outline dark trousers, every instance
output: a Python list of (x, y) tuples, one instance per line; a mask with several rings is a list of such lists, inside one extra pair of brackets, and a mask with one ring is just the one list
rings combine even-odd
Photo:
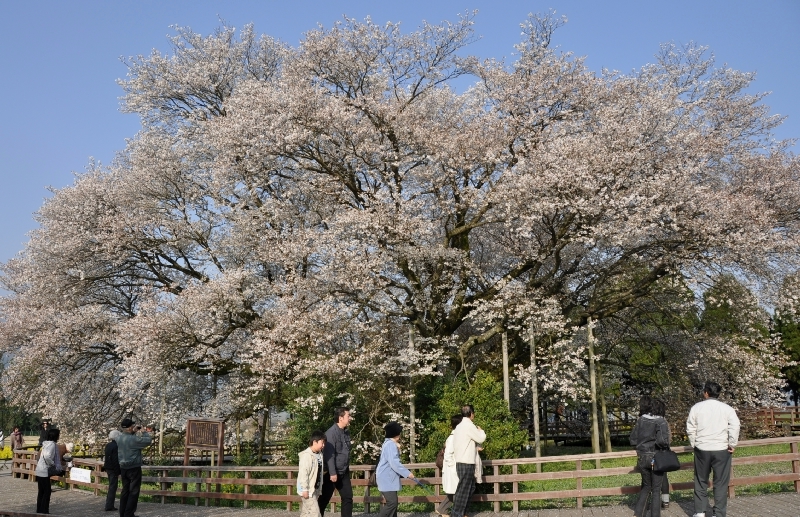
[(51, 485), (51, 481), (49, 477), (44, 477), (36, 476), (36, 479), (38, 488), (36, 513), (45, 514), (49, 514), (49, 506), (52, 490)]
[(442, 514), (447, 514), (447, 511), (453, 506), (454, 494), (446, 494), (446, 499), (442, 500), (437, 509), (437, 513)]
[(119, 477), (120, 473), (118, 472), (107, 471), (108, 481), (109, 484), (107, 494), (105, 505), (105, 510), (113, 510), (115, 502), (117, 490), (119, 482)]
[[(732, 454), (726, 450), (718, 451), (705, 451), (695, 448), (694, 453), (694, 503), (695, 513), (705, 513), (706, 517), (711, 517), (712, 513), (718, 517), (726, 517), (728, 490), (731, 471)], [(713, 478), (714, 508), (710, 506), (708, 499), (709, 476), (713, 470)]]
[(651, 468), (641, 469), (642, 485), (634, 510), (635, 517), (644, 517), (646, 510), (648, 498), (650, 499), (650, 513), (651, 517), (660, 517), (660, 502), (661, 489), (665, 474), (654, 471)]
[(325, 473), (323, 477), (323, 483), (320, 496), (318, 501), (321, 515), (324, 515), (324, 512), (335, 490), (337, 490), (341, 499), (341, 517), (352, 517), (353, 499), (353, 495), (349, 470), (344, 473), (337, 476), (337, 482), (332, 482), (328, 473)]
[(459, 480), (454, 498), (454, 502), (450, 517), (463, 517), (469, 504), (469, 501), (475, 489), (475, 464), (456, 463), (456, 471)]
[(398, 492), (394, 491), (389, 491), (385, 492), (380, 492), (385, 500), (385, 504), (381, 508), (379, 515), (379, 517), (397, 517), (398, 501)]
[(119, 509), (120, 517), (134, 517), (138, 504), (138, 499), (141, 487), (142, 475), (142, 471), (141, 467), (127, 469), (122, 469), (120, 476), (122, 480), (122, 490), (120, 496)]

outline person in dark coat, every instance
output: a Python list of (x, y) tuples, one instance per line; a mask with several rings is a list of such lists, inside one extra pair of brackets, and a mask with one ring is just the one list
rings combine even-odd
[(112, 430), (109, 434), (109, 443), (106, 444), (104, 454), (104, 469), (108, 478), (108, 488), (105, 506), (105, 511), (113, 511), (118, 509), (114, 506), (117, 492), (120, 472), (120, 467), (118, 457), (118, 448), (116, 440), (121, 433), (117, 430)]
[(352, 418), (349, 407), (339, 407), (334, 410), (334, 423), (326, 433), (326, 442), (323, 452), (324, 473), (321, 494), (318, 500), (320, 515), (324, 516), (325, 510), (335, 490), (338, 490), (341, 500), (341, 517), (352, 517), (353, 499), (353, 494), (350, 476), (350, 458), (351, 440), (348, 428)]
[(47, 438), (49, 427), (49, 422), (45, 421), (41, 422), (40, 433), (38, 444), (41, 447), (44, 441), (46, 441), (49, 439)]
[(638, 418), (630, 437), (630, 443), (636, 447), (637, 455), (637, 465), (641, 473), (642, 479), (641, 490), (634, 509), (634, 516), (639, 517), (645, 517), (648, 500), (650, 498), (650, 517), (660, 517), (661, 511), (660, 498), (662, 485), (664, 477), (663, 473), (653, 470), (653, 460), (656, 449), (664, 449), (669, 447), (671, 439), (669, 427), (665, 418), (666, 407), (663, 401), (656, 399), (651, 399), (649, 411)]

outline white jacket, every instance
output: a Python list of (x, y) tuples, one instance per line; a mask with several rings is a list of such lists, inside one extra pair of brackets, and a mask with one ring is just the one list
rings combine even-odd
[(458, 479), (454, 454), (454, 436), (455, 430), (448, 437), (445, 442), (444, 457), (442, 472), (442, 490), (447, 494), (455, 494), (458, 483)]
[(714, 398), (708, 398), (692, 406), (687, 421), (686, 430), (691, 446), (706, 451), (721, 451), (726, 450), (730, 447), (737, 447), (740, 427), (740, 422), (734, 409)]
[(459, 425), (454, 429), (454, 455), (456, 463), (471, 464), (475, 464), (477, 452), (477, 445), (482, 444), (486, 439), (486, 435), (484, 431), (477, 428), (470, 418), (465, 417)]
[(323, 468), (322, 470), (322, 453), (314, 453), (309, 447), (299, 453), (299, 466), (296, 490), (301, 497), (304, 491), (308, 491), (310, 498), (318, 498), (321, 493)]
[(52, 441), (45, 441), (42, 445), (36, 467), (35, 468), (35, 475), (38, 477), (49, 477), (48, 472), (48, 467), (61, 464), (58, 457), (58, 448), (56, 443)]

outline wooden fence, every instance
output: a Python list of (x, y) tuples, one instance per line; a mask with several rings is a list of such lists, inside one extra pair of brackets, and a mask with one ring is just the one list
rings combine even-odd
[(746, 411), (742, 413), (741, 419), (744, 421), (752, 421), (768, 427), (773, 426), (785, 429), (787, 435), (791, 433), (800, 431), (800, 409), (796, 406), (784, 406), (786, 407), (760, 409), (755, 411)]
[[(484, 481), (490, 489), (489, 493), (474, 494), (473, 501), (491, 502), (495, 512), (499, 512), (501, 503), (510, 503), (514, 512), (519, 512), (519, 502), (546, 499), (575, 499), (578, 508), (583, 507), (584, 497), (619, 496), (638, 492), (640, 488), (638, 480), (632, 485), (610, 486), (599, 488), (584, 488), (584, 481), (593, 478), (606, 478), (613, 485), (616, 476), (635, 474), (636, 451), (484, 461)], [(143, 482), (159, 485), (157, 489), (143, 489), (141, 494), (163, 502), (180, 502), (207, 506), (223, 500), (241, 500), (246, 508), (251, 501), (284, 502), (288, 511), (300, 501), (295, 489), (297, 467), (144, 466), (144, 471), (157, 474), (143, 476)], [(800, 492), (800, 436), (741, 441), (733, 458), (733, 466), (773, 463), (785, 463), (784, 473), (773, 473), (773, 469), (762, 469), (768, 473), (744, 477), (730, 476), (729, 497), (734, 497), (737, 487), (776, 482), (793, 483), (795, 491)], [(431, 462), (406, 465), (417, 471), (426, 469), (434, 475), (417, 477), (420, 481), (433, 491), (428, 495), (400, 495), (399, 503), (436, 503), (442, 500), (440, 471)], [(382, 502), (377, 488), (366, 486), (372, 465), (352, 465), (351, 469), (354, 487), (365, 487), (364, 494), (354, 497), (355, 502), (364, 504), (366, 514)], [(106, 477), (98, 460), (77, 460), (74, 465), (92, 470), (92, 483), (86, 483), (60, 478), (70, 488), (88, 489), (99, 495), (107, 489), (101, 480)], [(35, 453), (30, 451), (15, 451), (12, 469), (12, 475), (34, 479)], [(574, 488), (537, 491), (526, 489), (524, 482), (574, 479)], [(785, 445), (785, 452), (747, 456), (741, 454), (747, 448), (766, 445)], [(274, 486), (281, 494), (254, 493), (253, 487)], [(693, 482), (669, 483), (672, 490), (693, 489)], [(603, 467), (603, 462), (619, 463), (620, 458), (630, 458), (628, 466)], [(691, 452), (691, 447), (672, 447), (678, 454)], [(681, 469), (692, 470), (692, 462), (684, 462)], [(411, 480), (403, 480), (404, 485), (414, 485)], [(338, 496), (332, 499), (333, 506), (340, 501)], [(542, 472), (537, 472), (538, 463)]]

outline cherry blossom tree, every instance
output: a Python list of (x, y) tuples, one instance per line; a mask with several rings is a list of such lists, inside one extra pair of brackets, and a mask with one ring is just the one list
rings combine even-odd
[[(694, 279), (714, 271), (730, 271), (769, 284), (796, 266), (798, 243), (798, 160), (770, 132), (780, 122), (750, 89), (754, 75), (716, 66), (703, 47), (663, 46), (654, 63), (628, 75), (588, 70), (581, 59), (548, 47), (559, 20), (533, 17), (527, 21), (514, 63), (463, 56), (473, 38), (471, 14), (457, 20), (402, 33), (399, 25), (346, 19), (332, 27), (313, 29), (296, 49), (246, 28), (238, 35), (228, 26), (207, 37), (179, 28), (171, 53), (130, 58), (122, 109), (141, 115), (142, 128), (110, 166), (95, 165), (47, 201), (38, 214), (39, 227), (19, 257), (3, 265), (3, 286), (12, 294), (1, 301), (0, 348), (12, 358), (5, 390), (12, 400), (48, 411), (80, 429), (133, 411), (152, 418), (166, 394), (173, 416), (202, 412), (232, 414), (234, 402), (310, 375), (380, 379), (405, 373), (408, 328), (419, 338), (412, 363), (432, 373), (444, 358), (467, 366), (476, 351), (507, 329), (557, 307), (560, 337), (632, 307), (666, 277)], [(459, 93), (454, 80), (473, 77), (473, 86)], [(49, 376), (65, 380), (53, 391)]]

